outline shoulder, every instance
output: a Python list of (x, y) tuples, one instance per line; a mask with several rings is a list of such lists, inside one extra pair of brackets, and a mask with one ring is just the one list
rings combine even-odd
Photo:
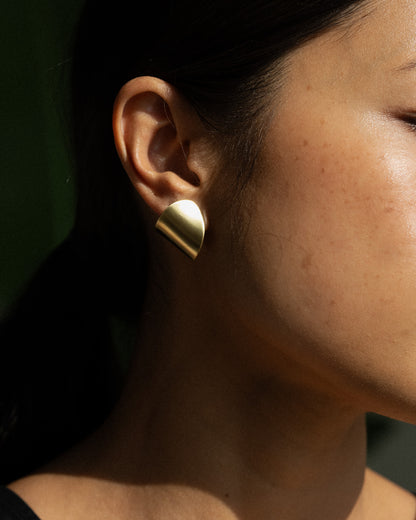
[[(65, 517), (64, 511), (66, 503), (65, 489), (66, 477), (58, 475), (57, 476), (39, 473), (27, 476), (9, 484), (8, 489), (9, 493), (11, 493), (26, 506), (27, 510), (31, 511), (32, 516), (18, 517), (18, 520), (47, 520)], [(0, 520), (4, 519), (0, 515)], [(64, 481), (61, 486), (61, 480)], [(5, 520), (9, 520), (8, 516)]]
[(369, 485), (368, 488), (370, 491), (370, 498), (373, 504), (377, 504), (380, 520), (395, 518), (412, 519), (416, 518), (416, 498), (412, 493), (396, 484), (372, 470), (368, 469), (366, 473), (366, 480)]
[(40, 520), (38, 516), (33, 511), (14, 491), (6, 487), (0, 486), (0, 520)]
[[(92, 520), (102, 518), (101, 511), (102, 504), (98, 501), (93, 485), (95, 481), (86, 477), (70, 475), (63, 473), (45, 473), (32, 474), (14, 482), (9, 485), (10, 491), (20, 498), (23, 503), (27, 504), (27, 508), (32, 512), (32, 516), (24, 517), (11, 517), (10, 520), (54, 520), (58, 519), (73, 520)], [(0, 520), (9, 520), (9, 517), (4, 518), (0, 516)]]

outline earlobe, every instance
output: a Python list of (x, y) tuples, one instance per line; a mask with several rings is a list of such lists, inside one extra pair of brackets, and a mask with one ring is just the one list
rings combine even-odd
[(120, 159), (136, 190), (150, 208), (159, 215), (171, 204), (177, 200), (198, 198), (201, 185), (201, 172), (192, 171), (189, 166), (189, 156), (193, 146), (192, 139), (195, 134), (194, 121), (190, 118), (183, 100), (168, 84), (156, 78), (140, 77), (130, 81), (120, 91), (115, 101), (113, 115), (113, 127), (115, 143)]

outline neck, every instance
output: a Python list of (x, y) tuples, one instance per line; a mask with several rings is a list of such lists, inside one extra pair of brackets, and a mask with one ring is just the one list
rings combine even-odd
[[(239, 348), (230, 337), (224, 337), (213, 322), (208, 329), (191, 317), (192, 312), (179, 315), (171, 310), (164, 318), (148, 313), (139, 349), (123, 398), (110, 419), (94, 442), (98, 448), (99, 473), (108, 480), (134, 484), (137, 491), (136, 509), (141, 510), (145, 519), (146, 507), (157, 507), (157, 518), (163, 520), (179, 517), (185, 520), (208, 517), (223, 520), (326, 518), (333, 520), (361, 518), (363, 480), (365, 473), (365, 427), (363, 415), (354, 412), (316, 388), (299, 384), (299, 377), (291, 377), (285, 364), (285, 374), (267, 375), (238, 354)], [(250, 346), (255, 352), (256, 344)]]

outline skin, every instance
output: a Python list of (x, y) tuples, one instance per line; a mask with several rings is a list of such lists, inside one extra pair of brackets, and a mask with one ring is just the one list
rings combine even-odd
[(354, 23), (319, 36), (288, 56), (285, 83), (272, 104), (272, 116), (257, 169), (244, 194), (240, 220), (243, 232), (230, 240), (230, 227), (237, 210), (223, 208), (231, 185), (225, 174), (218, 175), (220, 156), (192, 108), (167, 84), (154, 78), (135, 78), (122, 88), (114, 106), (114, 135), (120, 159), (144, 203), (142, 210), (150, 224), (172, 201), (190, 198), (199, 204), (205, 216), (208, 231), (203, 250), (194, 264), (156, 234), (152, 240), (153, 268), (146, 308), (140, 326), (140, 344), (122, 398), (106, 424), (84, 443), (34, 475), (10, 484), (44, 520), (97, 518), (138, 519), (298, 520), (302, 519), (359, 520), (415, 519), (416, 503), (412, 495), (365, 468), (365, 440), (364, 411), (371, 410), (416, 423), (416, 134), (404, 116), (416, 111), (416, 67), (401, 69), (416, 59), (416, 7), (413, 1), (385, 0), (369, 3)]

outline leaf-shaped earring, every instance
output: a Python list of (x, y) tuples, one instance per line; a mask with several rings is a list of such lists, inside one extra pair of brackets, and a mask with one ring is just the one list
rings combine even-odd
[(202, 246), (205, 233), (205, 223), (200, 209), (196, 203), (190, 200), (180, 200), (167, 207), (156, 222), (156, 229), (161, 232), (164, 236), (191, 258), (195, 260)]

